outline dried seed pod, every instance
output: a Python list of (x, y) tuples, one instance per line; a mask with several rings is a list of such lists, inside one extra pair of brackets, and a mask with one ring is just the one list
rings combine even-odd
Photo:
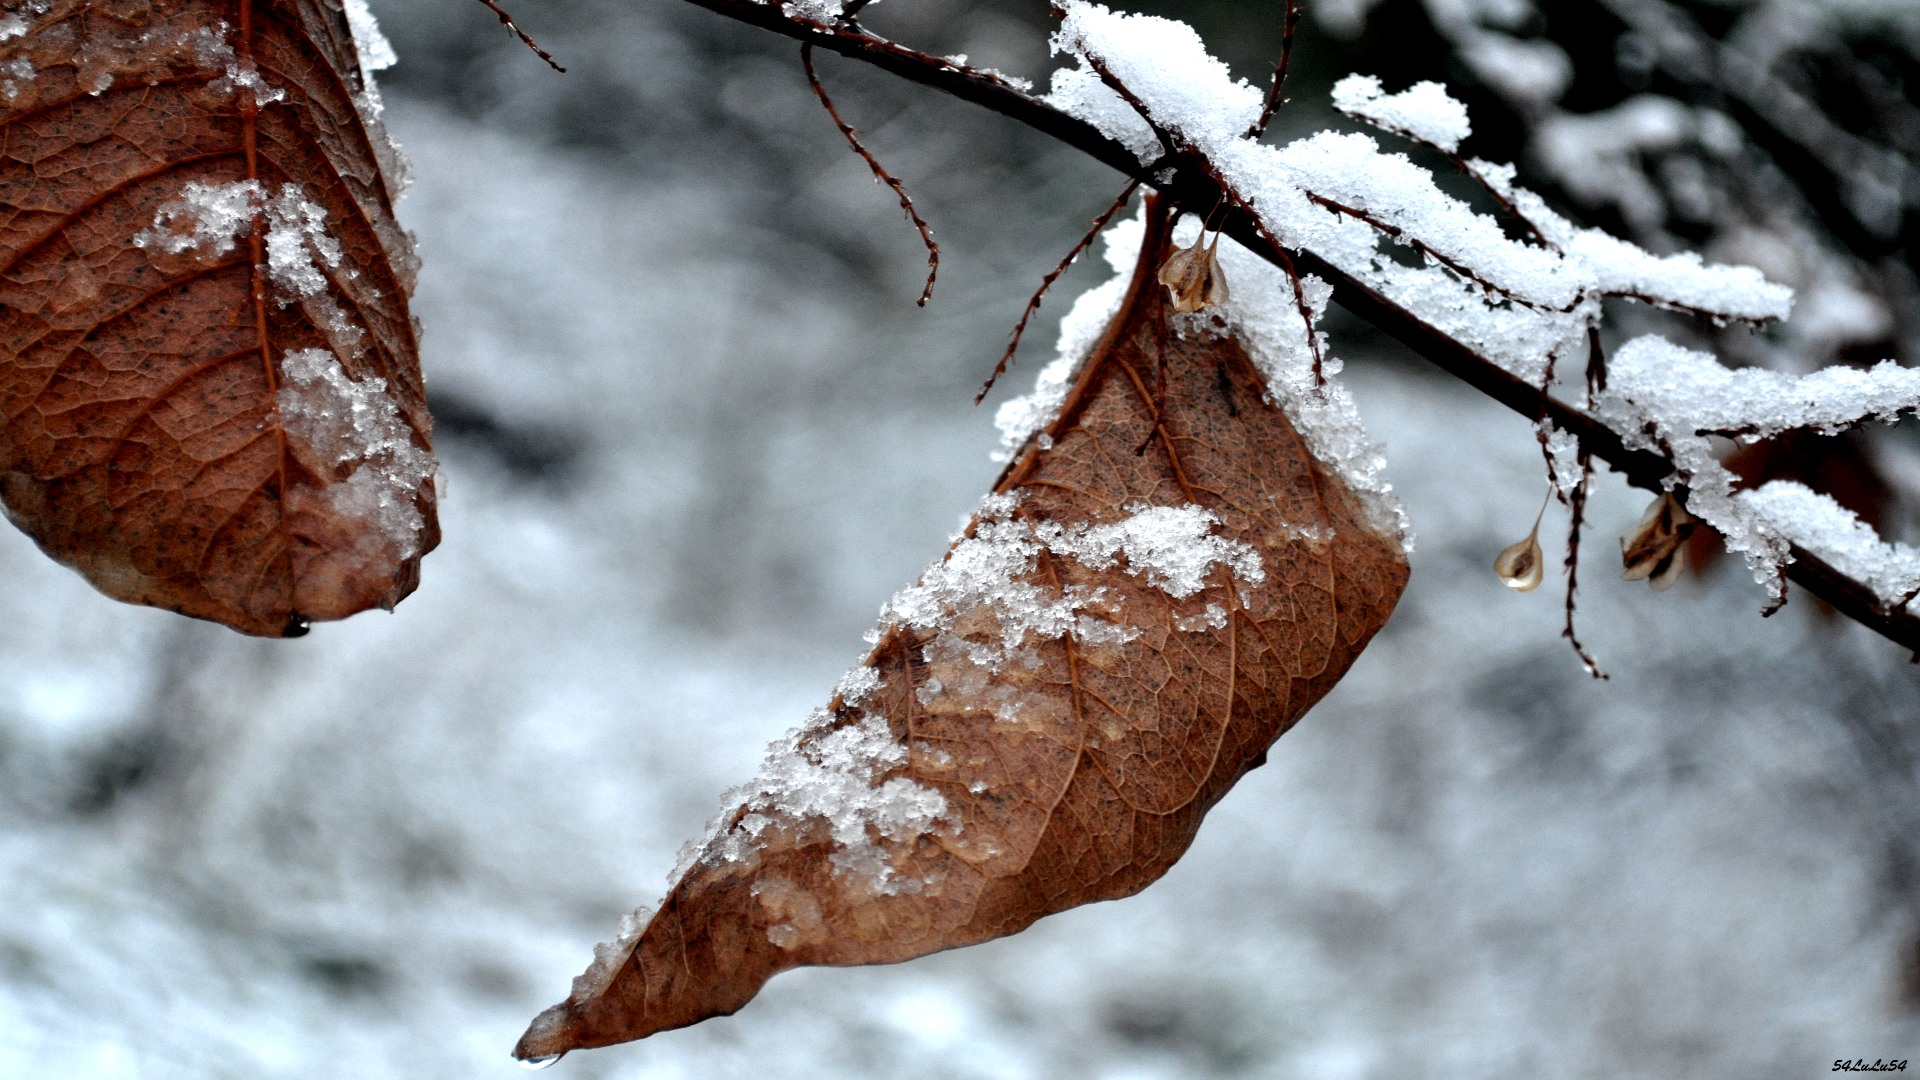
[(1535, 528), (1526, 537), (1503, 550), (1493, 563), (1494, 568), (1504, 584), (1519, 592), (1532, 591), (1542, 583), (1544, 574), (1544, 559), (1542, 550), (1537, 540), (1537, 522)]
[(1157, 281), (1168, 288), (1171, 305), (1178, 313), (1193, 313), (1225, 302), (1229, 295), (1228, 287), (1216, 257), (1219, 234), (1215, 233), (1212, 242), (1204, 247), (1204, 230), (1190, 248), (1177, 249), (1167, 258), (1158, 271)]
[(1544, 573), (1544, 556), (1538, 541), (1538, 531), (1546, 507), (1552, 496), (1551, 488), (1537, 513), (1535, 522), (1526, 537), (1504, 549), (1495, 559), (1493, 568), (1504, 584), (1518, 592), (1530, 592), (1542, 584)]
[(1647, 579), (1652, 588), (1662, 592), (1674, 582), (1685, 565), (1685, 544), (1697, 525), (1672, 492), (1663, 493), (1651, 503), (1636, 526), (1621, 537), (1623, 568), (1622, 577), (1626, 580)]

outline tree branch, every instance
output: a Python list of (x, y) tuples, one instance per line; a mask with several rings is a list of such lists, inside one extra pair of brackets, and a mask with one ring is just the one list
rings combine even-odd
[[(720, 15), (844, 55), (1005, 115), (1133, 178), (1152, 185), (1182, 207), (1201, 213), (1220, 204), (1226, 196), (1203, 167), (1179, 154), (1148, 165), (1090, 125), (994, 76), (880, 38), (857, 27), (842, 27), (788, 17), (778, 5), (749, 0), (687, 0)], [(1619, 435), (1585, 412), (1514, 376), (1306, 249), (1291, 256), (1299, 271), (1319, 276), (1334, 286), (1333, 302), (1376, 326), (1422, 357), (1530, 421), (1543, 417), (1575, 436), (1589, 456), (1605, 462), (1633, 485), (1658, 493), (1676, 469), (1660, 454), (1626, 448)], [(1843, 574), (1816, 555), (1794, 545), (1788, 578), (1847, 616), (1909, 650), (1920, 660), (1920, 618), (1902, 607), (1887, 608), (1868, 586)], [(1222, 210), (1221, 229), (1244, 246), (1283, 267), (1288, 253), (1269, 242), (1252, 216), (1236, 204)], [(1153, 173), (1170, 165), (1174, 172), (1169, 180)]]

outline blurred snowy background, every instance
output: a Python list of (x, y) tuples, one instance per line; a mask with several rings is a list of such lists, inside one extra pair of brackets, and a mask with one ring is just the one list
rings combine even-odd
[[(657, 901), (675, 856), (775, 737), (825, 699), (884, 599), (933, 557), (994, 475), (992, 410), (968, 405), (1031, 288), (1121, 182), (1016, 126), (828, 56), (820, 65), (843, 110), (912, 191), (946, 247), (935, 302), (915, 310), (922, 250), (807, 92), (791, 46), (670, 0), (554, 0), (514, 12), (572, 71), (560, 77), (458, 0), (375, 2), (402, 61), (384, 77), (393, 128), (418, 170), (401, 212), (426, 259), (417, 304), (450, 493), (420, 592), (398, 608), (274, 643), (107, 602), (8, 529), (0, 553), (0, 1076), (112, 1080), (513, 1077), (507, 1049), (634, 905)], [(1412, 584), (1393, 621), (1340, 687), (1214, 812), (1189, 856), (1143, 896), (1054, 916), (1016, 938), (891, 968), (783, 974), (739, 1016), (564, 1060), (548, 1075), (579, 1078), (1810, 1077), (1846, 1057), (1920, 1057), (1920, 676), (1894, 646), (1796, 600), (1763, 622), (1760, 592), (1729, 566), (1660, 594), (1614, 579), (1613, 544), (1647, 499), (1601, 477), (1583, 579), (1583, 636), (1614, 677), (1591, 682), (1560, 639), (1556, 590), (1509, 594), (1488, 563), (1526, 529), (1544, 486), (1530, 426), (1337, 317), (1336, 346), (1420, 535)], [(1327, 124), (1326, 87), (1341, 73), (1444, 78), (1476, 109), (1475, 154), (1513, 160), (1561, 205), (1664, 251), (1682, 244), (1753, 261), (1801, 290), (1803, 324), (1715, 342), (1750, 363), (1920, 360), (1914, 287), (1920, 19), (1906, 0), (1663, 3), (1659, 0), (1343, 0), (1308, 17), (1282, 137)], [(1037, 0), (888, 0), (866, 16), (879, 32), (1045, 83), (1045, 5)], [(1788, 462), (1867, 483), (1893, 537), (1915, 540), (1895, 494), (1920, 471), (1906, 433), (1796, 452)], [(1263, 78), (1281, 4), (1154, 4), (1195, 23), (1242, 75)], [(1037, 326), (1006, 392), (1018, 392), (1050, 353), (1051, 324)], [(1068, 276), (1044, 315), (1105, 273), (1098, 259)], [(1775, 84), (1818, 108), (1768, 112)], [(1849, 92), (1882, 112), (1829, 105)]]

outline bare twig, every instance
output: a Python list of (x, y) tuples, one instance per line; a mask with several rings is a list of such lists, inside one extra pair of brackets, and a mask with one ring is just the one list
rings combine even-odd
[[(1133, 178), (1149, 182), (1183, 206), (1210, 206), (1224, 195), (1217, 180), (1195, 162), (1175, 161), (1143, 165), (1130, 149), (1086, 123), (986, 72), (976, 72), (862, 31), (789, 18), (781, 7), (752, 0), (687, 0), (723, 16), (866, 62), (910, 81), (938, 89), (1005, 115)], [(1653, 452), (1628, 448), (1618, 434), (1584, 410), (1547, 395), (1311, 251), (1288, 253), (1272, 240), (1245, 206), (1234, 205), (1222, 212), (1221, 231), (1278, 266), (1292, 261), (1300, 272), (1316, 275), (1334, 286), (1333, 301), (1398, 340), (1416, 354), (1523, 417), (1544, 416), (1577, 438), (1590, 457), (1606, 462), (1634, 485), (1658, 493), (1675, 470), (1671, 461)], [(1907, 610), (1889, 611), (1872, 589), (1796, 544), (1787, 576), (1853, 620), (1920, 654), (1920, 617)], [(1596, 386), (1604, 386), (1603, 370), (1588, 373)], [(1155, 174), (1172, 165), (1170, 178)]]
[(1130, 181), (1122, 192), (1106, 210), (1093, 221), (1091, 229), (1042, 280), (1039, 287), (1032, 295), (1011, 336), (1010, 342), (974, 400), (974, 405), (979, 405), (1011, 363), (1030, 319), (1037, 312), (1045, 295), (1054, 283), (1076, 258), (1090, 246), (1114, 216), (1128, 204), (1141, 182), (1135, 179)]
[(1258, 139), (1264, 134), (1277, 108), (1284, 103), (1282, 92), (1289, 70), (1296, 29), (1302, 12), (1295, 0), (1287, 0), (1283, 24), (1281, 54), (1270, 82), (1268, 94), (1261, 113), (1247, 133), (1249, 138)]
[(1597, 325), (1588, 329), (1588, 360), (1583, 405), (1590, 408), (1599, 393), (1603, 392), (1607, 385), (1607, 370), (1606, 357)]
[(1570, 516), (1567, 553), (1564, 564), (1567, 572), (1567, 585), (1565, 595), (1565, 622), (1562, 634), (1568, 641), (1590, 676), (1598, 680), (1609, 678), (1576, 636), (1575, 613), (1580, 540), (1584, 524), (1584, 509), (1593, 472), (1590, 455), (1583, 449), (1578, 457), (1582, 477), (1569, 496)]
[(502, 26), (514, 35), (552, 68), (555, 72), (564, 73), (568, 70), (559, 64), (553, 55), (537, 44), (531, 36), (521, 29), (507, 11), (502, 8), (493, 0), (478, 0), (497, 16)]
[(1258, 215), (1253, 213), (1242, 198), (1225, 183), (1224, 178), (1218, 178), (1223, 190), (1228, 194), (1233, 204), (1251, 218), (1263, 239), (1268, 243), (1271, 252), (1278, 255), (1276, 263), (1289, 277), (1296, 309), (1302, 321), (1305, 338), (1310, 354), (1316, 387), (1322, 387), (1327, 383), (1324, 371), (1324, 359), (1319, 343), (1314, 318), (1305, 296), (1301, 274), (1287, 250), (1270, 232)]
[(888, 185), (898, 196), (902, 208), (917, 229), (928, 252), (929, 272), (918, 305), (924, 307), (932, 295), (939, 266), (939, 248), (928, 225), (919, 215), (903, 184), (887, 172), (879, 162), (859, 141), (856, 130), (841, 117), (819, 78), (812, 59), (813, 43), (804, 42), (801, 49), (801, 58), (810, 86), (852, 149), (864, 160), (878, 180)]
[(1570, 504), (1561, 484), (1550, 443), (1550, 425), (1545, 415), (1544, 402), (1549, 398), (1555, 377), (1555, 370), (1559, 356), (1557, 352), (1549, 352), (1540, 386), (1542, 410), (1535, 418), (1536, 438), (1540, 445), (1548, 481), (1556, 497), (1564, 504)]

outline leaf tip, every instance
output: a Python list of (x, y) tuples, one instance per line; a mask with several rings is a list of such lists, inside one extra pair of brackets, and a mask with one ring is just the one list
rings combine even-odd
[(530, 1024), (512, 1050), (512, 1057), (528, 1068), (539, 1069), (551, 1065), (579, 1044), (573, 1036), (576, 1023), (575, 1015), (579, 1004), (570, 998), (541, 1012)]

